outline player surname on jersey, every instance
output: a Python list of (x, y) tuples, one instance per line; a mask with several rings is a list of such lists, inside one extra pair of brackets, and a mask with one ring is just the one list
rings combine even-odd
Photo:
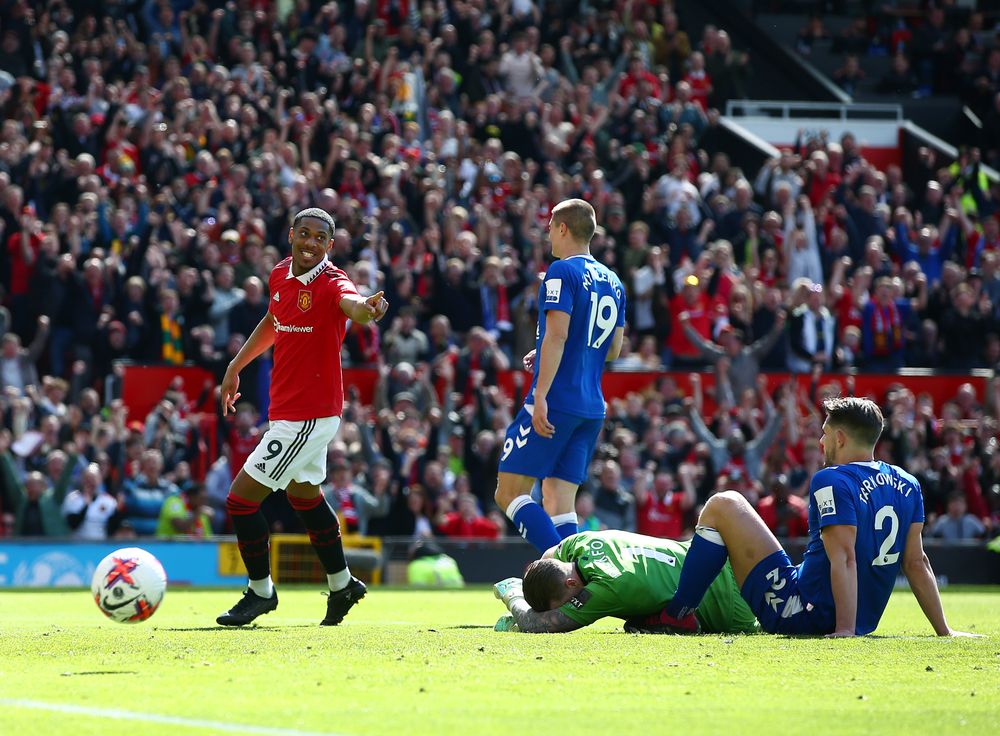
[(875, 476), (861, 480), (859, 494), (862, 500), (867, 503), (871, 493), (879, 486), (894, 488), (908, 498), (913, 489), (903, 478), (895, 478), (890, 475), (883, 473), (877, 473)]

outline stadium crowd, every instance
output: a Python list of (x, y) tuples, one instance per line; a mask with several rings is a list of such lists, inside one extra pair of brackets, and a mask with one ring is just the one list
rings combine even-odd
[[(500, 444), (518, 400), (497, 389), (497, 376), (534, 346), (538, 274), (546, 268), (545, 228), (552, 205), (572, 195), (589, 200), (599, 215), (593, 255), (617, 270), (629, 290), (628, 343), (614, 369), (714, 371), (713, 413), (707, 415), (697, 372), (688, 397), (666, 376), (648, 393), (613, 400), (589, 480), (577, 498), (581, 528), (625, 528), (663, 536), (687, 534), (697, 506), (719, 488), (739, 488), (783, 536), (805, 533), (803, 489), (821, 464), (819, 401), (827, 390), (850, 389), (839, 370), (889, 372), (905, 365), (966, 371), (1000, 364), (1000, 239), (996, 191), (981, 173), (979, 148), (949, 165), (924, 151), (922, 186), (910, 189), (895, 165), (882, 172), (862, 159), (855, 138), (802, 140), (756, 171), (741, 171), (711, 142), (720, 104), (741, 92), (752, 65), (720, 28), (689, 37), (670, 3), (503, 0), (295, 2), (117, 2), (97, 16), (63, 0), (12, 0), (0, 9), (0, 241), (1, 331), (0, 533), (19, 536), (198, 535), (227, 530), (223, 502), (230, 482), (256, 443), (267, 408), (267, 358), (244, 370), (244, 403), (231, 421), (219, 419), (222, 452), (202, 480), (191, 469), (204, 439), (184, 390), (174, 385), (147, 417), (131, 417), (120, 396), (121, 361), (192, 363), (220, 376), (268, 307), (267, 274), (288, 252), (286, 232), (293, 212), (316, 205), (334, 214), (338, 227), (331, 258), (367, 294), (384, 289), (391, 309), (382, 327), (351, 325), (345, 342), (344, 365), (377, 367), (380, 375), (373, 406), (350, 395), (340, 436), (330, 447), (327, 494), (350, 530), (375, 535), (490, 537), (507, 534), (507, 522), (492, 502)], [(1000, 450), (997, 446), (998, 383), (982, 396), (970, 385), (940, 407), (900, 385), (881, 397), (890, 423), (879, 453), (920, 477), (933, 519), (927, 532), (949, 538), (985, 537), (1000, 521)], [(812, 374), (812, 392), (768, 384), (767, 371)], [(296, 529), (296, 519), (279, 493), (266, 508), (275, 529)]]
[[(885, 95), (926, 97), (932, 95), (958, 95), (981, 122), (979, 144), (985, 161), (994, 168), (1000, 167), (1000, 16), (996, 3), (982, 2), (962, 3), (951, 0), (897, 0), (893, 2), (869, 3), (867, 14), (856, 15), (839, 31), (830, 31), (821, 15), (812, 16), (802, 27), (796, 40), (796, 49), (807, 56), (817, 44), (828, 45), (832, 52), (842, 56), (844, 62), (833, 74), (834, 81), (852, 96), (862, 89), (871, 89)], [(867, 60), (873, 57), (890, 57), (889, 67), (876, 79)]]

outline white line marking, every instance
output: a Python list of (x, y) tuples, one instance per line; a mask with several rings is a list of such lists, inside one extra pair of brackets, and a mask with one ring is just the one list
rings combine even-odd
[(167, 724), (192, 728), (199, 728), (247, 734), (259, 734), (263, 736), (341, 736), (328, 732), (318, 732), (276, 727), (257, 726), (253, 725), (182, 717), (117, 709), (53, 703), (23, 699), (0, 698), (0, 706), (12, 707), (105, 718)]

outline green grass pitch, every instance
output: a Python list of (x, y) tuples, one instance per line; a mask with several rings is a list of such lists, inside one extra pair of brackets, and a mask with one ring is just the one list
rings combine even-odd
[(626, 635), (612, 619), (586, 630), (564, 635), (499, 634), (491, 626), (504, 609), (487, 588), (435, 593), (374, 588), (339, 628), (319, 628), (326, 602), (316, 589), (282, 588), (280, 608), (251, 629), (221, 629), (213, 618), (238, 598), (236, 591), (171, 590), (153, 619), (131, 627), (106, 621), (85, 592), (0, 592), (0, 732), (6, 736), (142, 734), (175, 736), (242, 733), (278, 736), (389, 734), (600, 734), (878, 734), (1000, 734), (1000, 589), (947, 590), (943, 598), (952, 626), (988, 635), (980, 640), (935, 639), (909, 592), (895, 592), (877, 635), (857, 640), (796, 639), (763, 635), (678, 637)]

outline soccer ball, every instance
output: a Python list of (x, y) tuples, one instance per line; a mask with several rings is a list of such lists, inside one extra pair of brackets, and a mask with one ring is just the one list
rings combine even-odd
[(91, 584), (91, 591), (97, 605), (108, 618), (120, 623), (136, 623), (150, 618), (162, 602), (167, 584), (165, 571), (159, 561), (150, 553), (142, 549), (133, 547), (120, 549), (106, 556), (95, 569)]

